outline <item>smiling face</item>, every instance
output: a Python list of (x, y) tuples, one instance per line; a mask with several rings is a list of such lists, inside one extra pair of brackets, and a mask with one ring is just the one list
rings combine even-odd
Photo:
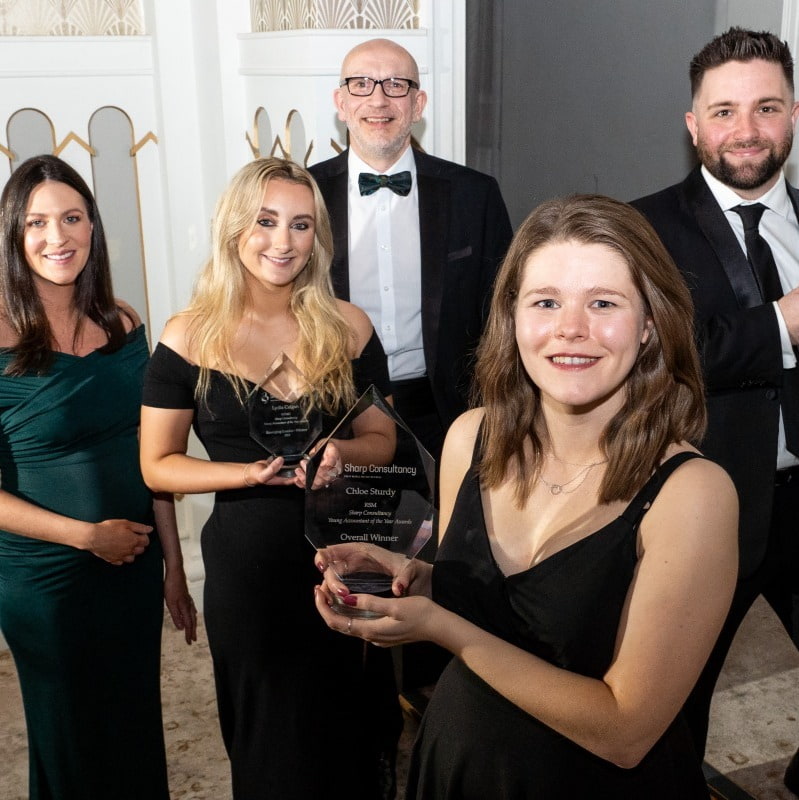
[(652, 322), (645, 312), (642, 298), (635, 286), (624, 258), (606, 245), (562, 241), (545, 244), (530, 255), (524, 267), (515, 314), (516, 343), (526, 372), (539, 389), (543, 409), (560, 409), (572, 413), (603, 407), (608, 420), (618, 411), (624, 400), (624, 384), (638, 356), (640, 346), (648, 340)]
[[(408, 96), (397, 98), (386, 97), (380, 85), (367, 98), (350, 95), (346, 85), (335, 90), (334, 99), (339, 119), (346, 124), (350, 135), (350, 146), (361, 159), (379, 172), (384, 172), (394, 164), (410, 143), (412, 125), (420, 120), (426, 103), (426, 93), (419, 89), (410, 89)], [(356, 77), (367, 77), (380, 80), (388, 77), (407, 78), (419, 82), (418, 68), (409, 53), (401, 47), (387, 40), (375, 40), (356, 47), (347, 55), (342, 66), (341, 78)]]
[(692, 111), (686, 114), (686, 122), (701, 161), (711, 174), (746, 199), (757, 199), (775, 184), (792, 147), (793, 129), (799, 108), (794, 101), (792, 92), (779, 64), (759, 59), (745, 62), (731, 61), (706, 71), (694, 99)]
[(290, 286), (306, 265), (313, 249), (315, 228), (315, 209), (313, 192), (308, 186), (273, 177), (267, 184), (254, 226), (241, 235), (238, 242), (239, 257), (249, 276), (248, 280), (256, 282), (262, 287), (271, 289)]
[(25, 215), (24, 232), (24, 252), (27, 263), (34, 276), (34, 281), (41, 289), (45, 286), (68, 286), (74, 283), (86, 265), (91, 248), (92, 226), (83, 197), (76, 190), (64, 183), (53, 181), (43, 181), (30, 192)]

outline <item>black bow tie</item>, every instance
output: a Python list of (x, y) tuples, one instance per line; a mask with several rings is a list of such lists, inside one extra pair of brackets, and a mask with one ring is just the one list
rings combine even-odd
[(410, 171), (404, 171), (391, 175), (380, 175), (368, 173), (359, 173), (358, 182), (360, 194), (365, 196), (372, 194), (381, 188), (386, 187), (400, 196), (408, 196), (412, 185), (412, 177)]

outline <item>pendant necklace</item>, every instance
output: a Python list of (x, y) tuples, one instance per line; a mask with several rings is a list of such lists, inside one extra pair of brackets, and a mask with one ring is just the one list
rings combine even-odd
[[(574, 492), (583, 484), (594, 467), (606, 463), (607, 459), (584, 465), (569, 464), (569, 462), (560, 462), (574, 466), (583, 466), (574, 477), (564, 483), (555, 483), (547, 481), (540, 472), (538, 476), (542, 483), (549, 488), (551, 495), (569, 494)], [(570, 488), (565, 488), (579, 480), (578, 483)], [(554, 458), (551, 454), (549, 457)]]

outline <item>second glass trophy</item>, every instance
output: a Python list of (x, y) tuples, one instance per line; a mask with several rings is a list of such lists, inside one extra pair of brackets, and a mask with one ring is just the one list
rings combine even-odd
[(322, 416), (320, 411), (313, 406), (313, 391), (307, 379), (287, 355), (281, 353), (272, 364), (263, 379), (253, 390), (248, 399), (250, 437), (272, 456), (284, 457), (284, 466), (279, 473), (284, 476), (292, 476), (297, 466), (317, 440), (322, 430)]
[[(342, 463), (342, 470), (329, 481), (317, 483), (319, 488), (311, 488), (324, 454), (324, 446), (306, 464), (305, 528), (307, 537), (316, 549), (330, 548), (330, 566), (352, 593), (366, 593), (390, 596), (393, 576), (390, 566), (415, 557), (430, 538), (433, 531), (435, 488), (435, 461), (377, 389), (371, 385), (329, 437), (336, 440), (350, 438), (359, 417), (365, 414), (379, 414), (389, 421), (395, 447), (392, 456), (377, 463)], [(352, 616), (372, 616), (339, 602), (333, 608), (340, 613)], [(387, 558), (385, 550), (395, 555)]]

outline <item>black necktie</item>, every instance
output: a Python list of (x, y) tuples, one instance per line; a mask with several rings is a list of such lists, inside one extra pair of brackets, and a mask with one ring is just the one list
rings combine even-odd
[[(746, 248), (749, 262), (761, 291), (763, 301), (767, 303), (777, 300), (784, 295), (771, 248), (759, 232), (759, 222), (766, 207), (759, 203), (747, 205), (739, 205), (731, 209), (741, 216), (743, 222)], [(783, 422), (788, 450), (799, 456), (799, 392), (797, 368), (784, 371), (784, 383), (780, 393)]]
[(773, 302), (784, 295), (771, 249), (766, 241), (759, 233), (759, 224), (766, 207), (759, 203), (746, 205), (739, 205), (731, 209), (740, 216), (743, 222), (746, 248), (749, 262), (758, 284), (764, 302)]
[(379, 189), (385, 187), (401, 196), (408, 196), (412, 185), (412, 179), (410, 171), (404, 171), (390, 175), (380, 175), (368, 173), (360, 173), (358, 180), (359, 190), (361, 195), (371, 195)]

